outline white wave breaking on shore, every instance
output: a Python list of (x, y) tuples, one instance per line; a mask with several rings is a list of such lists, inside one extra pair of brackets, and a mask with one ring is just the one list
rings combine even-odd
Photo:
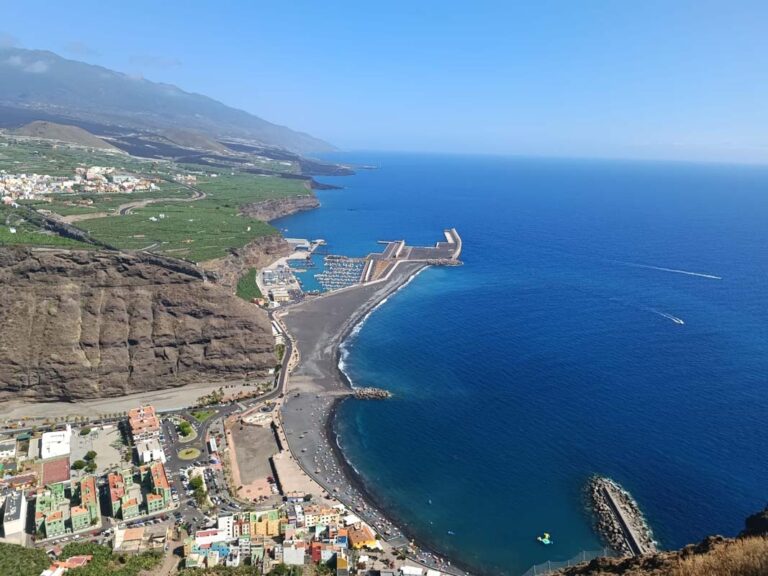
[(346, 369), (346, 360), (349, 355), (348, 344), (359, 334), (368, 318), (379, 308), (385, 304), (393, 294), (395, 294), (407, 286), (422, 272), (427, 268), (427, 265), (414, 273), (401, 285), (371, 308), (354, 326), (343, 340), (339, 346), (339, 358), (337, 366), (349, 383), (352, 388), (356, 388), (353, 381)]

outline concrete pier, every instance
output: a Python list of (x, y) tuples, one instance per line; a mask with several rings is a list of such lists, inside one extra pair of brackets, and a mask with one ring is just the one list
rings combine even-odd
[(589, 490), (597, 520), (597, 528), (601, 535), (618, 553), (628, 556), (639, 556), (656, 551), (656, 545), (651, 532), (641, 513), (637, 504), (616, 482), (608, 478), (595, 477), (590, 480)]

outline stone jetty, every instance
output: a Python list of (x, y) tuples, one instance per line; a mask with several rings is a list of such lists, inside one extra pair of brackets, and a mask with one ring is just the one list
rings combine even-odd
[(598, 476), (593, 476), (589, 481), (587, 489), (595, 516), (597, 531), (606, 542), (618, 553), (624, 556), (637, 556), (658, 551), (651, 530), (642, 514), (637, 503), (628, 492), (612, 479)]
[(392, 397), (392, 393), (386, 390), (381, 389), (379, 388), (367, 387), (365, 388), (358, 388), (354, 390), (353, 395), (356, 399), (371, 400), (380, 400), (387, 399)]

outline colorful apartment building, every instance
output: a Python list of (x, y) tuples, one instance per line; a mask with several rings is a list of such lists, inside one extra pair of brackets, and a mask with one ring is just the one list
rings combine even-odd
[(134, 443), (159, 437), (160, 433), (160, 421), (153, 406), (141, 406), (141, 407), (130, 410), (128, 416), (128, 426)]
[(338, 524), (340, 521), (340, 517), (339, 510), (335, 508), (323, 507), (316, 505), (309, 505), (304, 507), (303, 508), (303, 525), (308, 528), (311, 528), (318, 525), (325, 526), (333, 524)]
[(128, 469), (108, 474), (108, 479), (112, 516), (128, 520), (135, 518), (143, 514), (153, 514), (168, 508), (172, 502), (171, 490), (163, 464), (159, 461), (138, 468), (138, 474), (135, 475), (133, 470)]
[(98, 523), (100, 519), (100, 510), (95, 477), (87, 475), (80, 480), (68, 494), (68, 489), (65, 483), (57, 483), (48, 485), (45, 489), (38, 492), (35, 503), (35, 529), (46, 538), (52, 538), (87, 529)]
[(280, 535), (281, 531), (281, 519), (279, 511), (275, 509), (264, 511), (253, 511), (249, 513), (250, 527), (250, 535), (258, 537), (275, 537)]
[(89, 475), (83, 477), (76, 485), (74, 496), (79, 503), (79, 507), (83, 509), (86, 513), (89, 525), (97, 522), (100, 517), (100, 509), (98, 493), (95, 477)]
[(153, 513), (168, 507), (171, 503), (171, 489), (169, 484), (164, 466), (161, 462), (153, 462), (139, 468), (142, 482), (148, 490), (147, 499), (148, 513)]
[(61, 536), (66, 533), (66, 526), (65, 521), (69, 514), (70, 503), (65, 494), (65, 486), (62, 482), (47, 486), (45, 489), (38, 492), (35, 502), (35, 523), (36, 531), (41, 534), (46, 538), (51, 538)]

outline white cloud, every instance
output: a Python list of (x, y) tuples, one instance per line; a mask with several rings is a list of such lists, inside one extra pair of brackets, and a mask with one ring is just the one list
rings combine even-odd
[(24, 63), (23, 59), (19, 56), (17, 54), (6, 59), (5, 62), (10, 65), (17, 67), (21, 67), (25, 64)]
[(24, 67), (24, 72), (37, 73), (35, 74), (43, 73), (47, 72), (49, 68), (49, 65), (46, 61), (38, 60), (31, 63)]

